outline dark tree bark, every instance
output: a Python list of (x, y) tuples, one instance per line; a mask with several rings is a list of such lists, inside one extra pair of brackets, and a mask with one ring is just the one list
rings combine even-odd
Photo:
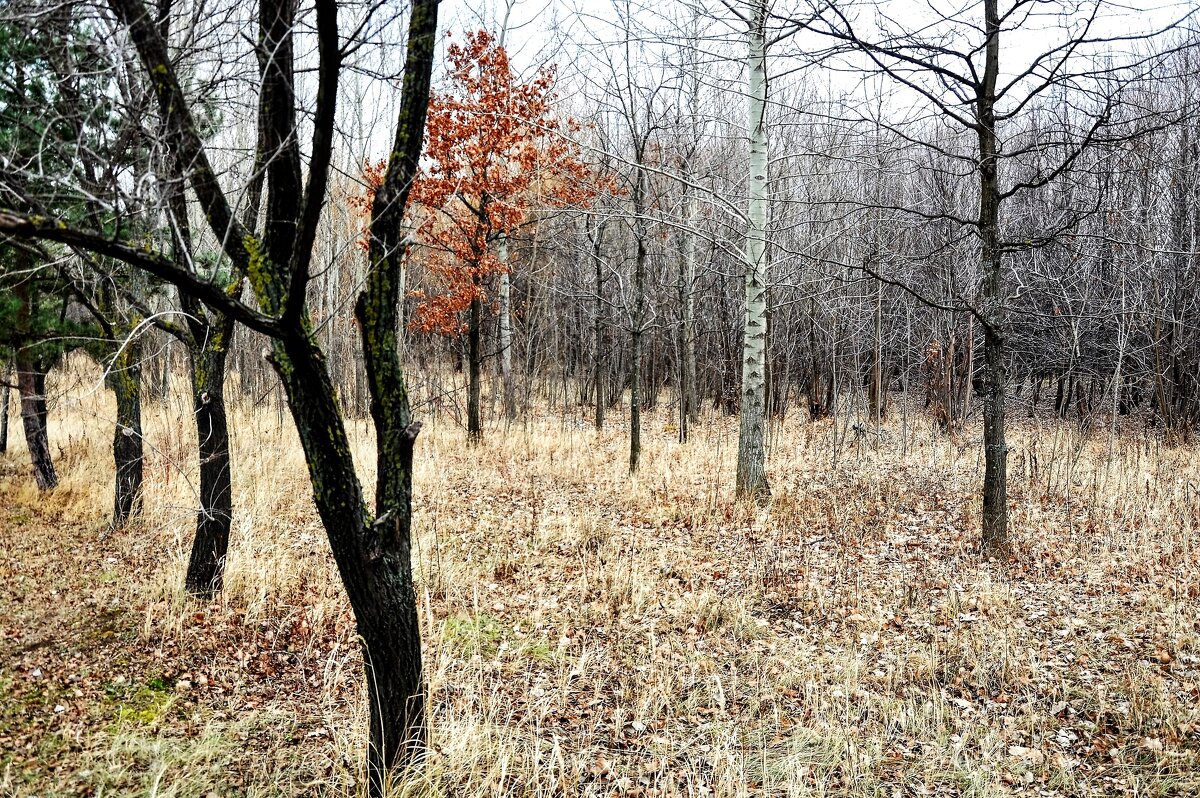
[(629, 469), (631, 474), (636, 473), (640, 465), (641, 442), (642, 378), (643, 336), (646, 324), (646, 284), (647, 238), (646, 205), (647, 177), (643, 166), (649, 134), (638, 134), (635, 123), (630, 119), (631, 132), (635, 137), (635, 172), (631, 195), (635, 249), (633, 298), (634, 302), (630, 331), (631, 362), (630, 367), (630, 440)]
[(603, 291), (604, 281), (604, 267), (603, 252), (605, 223), (601, 222), (597, 229), (592, 252), (594, 267), (594, 316), (593, 323), (594, 355), (593, 364), (594, 386), (594, 427), (599, 432), (604, 428), (605, 410), (608, 400), (605, 384), (605, 358), (603, 334), (604, 316)]
[(482, 441), (481, 398), (482, 353), (482, 301), (475, 297), (471, 302), (469, 310), (468, 333), (468, 404), (467, 408), (468, 426), (468, 440), (472, 443)]
[(643, 338), (643, 320), (645, 301), (645, 270), (646, 250), (644, 238), (638, 234), (636, 246), (635, 269), (635, 304), (634, 317), (630, 337), (631, 358), (630, 369), (630, 442), (629, 469), (631, 473), (637, 473), (640, 464), (641, 442), (642, 379), (641, 381)]
[(372, 207), (367, 284), (357, 303), (375, 429), (378, 464), (374, 514), (368, 511), (334, 388), (305, 305), (315, 236), (327, 194), (342, 54), (335, 0), (315, 0), (316, 86), (306, 180), (300, 180), (300, 145), (292, 46), (296, 3), (292, 0), (260, 0), (261, 45), (266, 58), (259, 106), (268, 191), (264, 235), (260, 238), (237, 218), (214, 167), (156, 21), (139, 0), (109, 0), (109, 6), (127, 31), (152, 89), (172, 159), (187, 166), (187, 186), (236, 272), (247, 274), (258, 307), (239, 302), (230, 287), (179, 265), (175, 259), (107, 232), (84, 231), (63, 221), (0, 211), (0, 229), (15, 235), (61, 242), (123, 261), (171, 282), (190, 296), (269, 337), (271, 361), (282, 383), (307, 461), (314, 499), (355, 616), (363, 653), (371, 724), (367, 758), (369, 795), (381, 798), (396, 779), (421, 763), (427, 739), (419, 627), (411, 570), (412, 447), (421, 425), (413, 422), (397, 348), (397, 314), (402, 258), (406, 247), (402, 222), (410, 186), (418, 170), (435, 50), (438, 0), (413, 0), (408, 30), (402, 96), (388, 168)]
[[(222, 590), (233, 514), (230, 440), (225, 398), (228, 355), (234, 345), (236, 328), (233, 318), (181, 289), (179, 298), (184, 312), (185, 326), (170, 326), (166, 330), (187, 347), (196, 432), (199, 474), (199, 494), (195, 530), (185, 580), (185, 591), (199, 599), (209, 599)], [(168, 189), (168, 201), (173, 217), (175, 260), (183, 269), (196, 256), (185, 194), (187, 166), (175, 161), (175, 179)], [(246, 193), (246, 205), (242, 222), (245, 230), (256, 231), (265, 177), (266, 148), (270, 138), (266, 130), (265, 106), (260, 106), (253, 172)], [(160, 4), (159, 26), (164, 39), (168, 39), (169, 12)], [(245, 274), (232, 275), (227, 293), (240, 292)], [(269, 64), (264, 52), (259, 52), (259, 69), (265, 80)], [(241, 375), (244, 391), (247, 373)]]
[(143, 469), (143, 442), (141, 418), (140, 344), (135, 340), (129, 340), (110, 366), (106, 379), (116, 398), (117, 416), (113, 439), (113, 450), (115, 470), (112, 525), (116, 528), (122, 527), (140, 512), (142, 503)]
[(223, 317), (216, 328), (210, 328), (197, 318), (189, 322), (195, 343), (190, 352), (190, 366), (195, 418), (198, 440), (200, 505), (185, 583), (187, 592), (202, 599), (210, 597), (222, 590), (224, 568), (227, 555), (232, 517), (232, 501), (229, 432), (224, 395), (226, 357), (232, 343), (235, 328), (231, 320)]
[(40, 490), (50, 490), (57, 486), (58, 482), (50, 451), (48, 437), (48, 415), (45, 391), (46, 374), (51, 366), (45, 358), (36, 354), (27, 346), (32, 324), (34, 297), (27, 282), (21, 281), (13, 290), (18, 303), (14, 360), (22, 423), (35, 480)]
[(1007, 466), (1006, 422), (1005, 415), (1006, 380), (1004, 357), (1005, 337), (1005, 297), (1003, 289), (1003, 260), (999, 239), (1001, 194), (998, 180), (995, 106), (996, 84), (999, 72), (1000, 23), (997, 0), (985, 0), (984, 7), (986, 44), (983, 80), (979, 85), (976, 111), (979, 158), (980, 201), (978, 227), (981, 243), (981, 263), (983, 274), (981, 297), (984, 316), (984, 373), (983, 377), (984, 453), (985, 466), (982, 507), (982, 547), (985, 552), (998, 553), (1008, 547)]
[(871, 421), (877, 424), (886, 419), (887, 407), (887, 395), (885, 391), (883, 372), (883, 319), (882, 308), (883, 286), (882, 282), (877, 281), (876, 290), (877, 291), (873, 318), (873, 345), (871, 354), (868, 391), (868, 403)]
[(371, 549), (361, 583), (343, 573), (362, 637), (371, 717), (368, 771), (371, 794), (381, 795), (389, 774), (418, 766), (423, 759), (428, 737), (418, 612), (411, 570), (411, 514), (413, 446), (421, 425), (413, 421), (396, 336), (403, 254), (403, 217), (411, 184), (418, 170), (434, 55), (438, 0), (414, 0), (410, 19), (402, 101), (388, 169), (372, 211), (370, 257), (372, 267), (366, 288), (357, 305), (376, 433), (377, 471), (375, 519), (366, 530), (369, 539), (379, 542), (380, 556)]
[[(379, 453), (381, 472), (376, 517), (372, 519), (363, 500), (363, 492), (349, 455), (349, 444), (321, 352), (312, 339), (301, 332), (285, 335), (273, 343), (272, 360), (281, 378), (305, 453), (318, 509), (357, 622), (367, 674), (370, 733), (368, 764), (371, 795), (384, 795), (392, 772), (416, 764), (423, 755), (427, 737), (419, 625), (411, 572), (411, 477), (412, 447), (421, 424), (414, 422), (399, 430), (385, 419), (392, 403), (375, 398), (371, 406), (382, 448)], [(371, 299), (359, 302), (359, 318), (375, 319), (385, 314)], [(374, 384), (383, 380), (380, 366), (368, 359), (368, 371)], [(406, 395), (401, 407), (394, 408), (398, 418), (408, 418)]]

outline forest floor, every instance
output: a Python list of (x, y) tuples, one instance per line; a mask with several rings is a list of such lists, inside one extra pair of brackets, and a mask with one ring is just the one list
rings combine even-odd
[[(433, 754), (416, 796), (1192, 796), (1200, 794), (1200, 454), (1194, 446), (1169, 448), (1142, 431), (1081, 435), (1077, 425), (1021, 420), (1012, 434), (1012, 557), (985, 561), (977, 553), (980, 462), (977, 429), (947, 438), (913, 415), (855, 442), (842, 423), (788, 420), (772, 432), (769, 466), (774, 498), (761, 510), (732, 502), (736, 420), (708, 417), (682, 446), (665, 411), (647, 416), (641, 474), (628, 477), (626, 431), (616, 415), (600, 435), (580, 421), (547, 415), (471, 446), (449, 417), (430, 418), (418, 443), (415, 510), (418, 586), (432, 704)], [(18, 425), (0, 462), (0, 796), (359, 796), (366, 723), (360, 659), (351, 618), (311, 502), (296, 436), (274, 412), (235, 412), (235, 524), (225, 593), (212, 603), (191, 603), (181, 592), (194, 508), (190, 413), (185, 397), (147, 407), (147, 487), (143, 522), (111, 532), (111, 405), (102, 390), (55, 403), (52, 444), (63, 485), (46, 496), (33, 488)], [(352, 429), (360, 454), (370, 455), (368, 428)]]

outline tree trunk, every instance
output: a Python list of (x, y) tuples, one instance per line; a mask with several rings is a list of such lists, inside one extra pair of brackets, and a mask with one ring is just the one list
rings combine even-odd
[(222, 590), (232, 516), (231, 464), (228, 425), (224, 395), (226, 357), (233, 340), (235, 327), (231, 320), (223, 318), (216, 327), (196, 323), (193, 334), (200, 345), (190, 353), (191, 381), (193, 392), (194, 414), (198, 439), (200, 504), (185, 583), (188, 593), (200, 598), (209, 598)]
[(821, 396), (821, 386), (823, 371), (820, 359), (816, 334), (815, 316), (816, 312), (815, 303), (815, 298), (810, 297), (807, 316), (808, 328), (809, 350), (808, 406), (811, 422), (818, 421), (827, 415), (826, 409)]
[(158, 26), (136, 0), (111, 0), (112, 9), (126, 26), (157, 96), (167, 140), (193, 168), (189, 181), (217, 237), (226, 236), (226, 253), (248, 271), (259, 311), (276, 321), (261, 324), (272, 337), (270, 357), (286, 395), (308, 466), (314, 501), (355, 616), (363, 653), (371, 727), (367, 756), (368, 796), (379, 798), (421, 762), (427, 738), (417, 606), (411, 575), (411, 503), (413, 444), (421, 426), (411, 422), (407, 390), (397, 350), (398, 263), (405, 246), (400, 233), (409, 189), (418, 170), (436, 41), (438, 0), (412, 0), (400, 107), (388, 170), (373, 202), (367, 284), (356, 307), (370, 385), (378, 462), (374, 517), (368, 512), (335, 390), (303, 303), (334, 138), (336, 79), (342, 56), (335, 3), (317, 3), (315, 15), (319, 81), (308, 185), (302, 181), (292, 50), (295, 3), (262, 3), (259, 38), (265, 57), (260, 91), (261, 151), (268, 153), (266, 217), (261, 240), (235, 222), (185, 102)]
[(17, 382), (20, 399), (22, 423), (36, 483), (40, 490), (50, 490), (57, 486), (58, 481), (49, 448), (45, 394), (46, 373), (34, 359), (18, 350), (16, 357)]
[(641, 447), (640, 435), (641, 427), (641, 381), (640, 376), (642, 356), (642, 333), (639, 327), (635, 327), (631, 334), (630, 396), (630, 443), (629, 466), (630, 473), (636, 473), (639, 467)]
[(604, 314), (603, 295), (604, 275), (603, 246), (605, 225), (602, 221), (598, 228), (593, 248), (593, 260), (595, 268), (594, 319), (594, 358), (593, 362), (595, 395), (594, 414), (594, 426), (598, 432), (604, 428), (605, 410), (609, 400), (605, 386), (603, 334)]
[(984, 77), (978, 99), (978, 118), (980, 193), (979, 229), (981, 238), (982, 307), (986, 317), (984, 328), (984, 433), (985, 467), (982, 508), (982, 548), (985, 553), (1000, 553), (1008, 548), (1007, 467), (1008, 450), (1005, 435), (1005, 407), (1006, 381), (1004, 357), (1005, 297), (1003, 292), (1002, 253), (999, 245), (1000, 195), (998, 180), (994, 106), (996, 82), (999, 70), (999, 44), (1000, 24), (996, 0), (985, 0), (985, 31), (987, 35)]
[(512, 369), (511, 296), (511, 276), (507, 267), (508, 261), (508, 245), (507, 236), (502, 234), (499, 239), (497, 257), (503, 267), (499, 276), (499, 313), (498, 328), (501, 372), (503, 387), (503, 400), (505, 419), (510, 423), (516, 419), (516, 405)]
[[(695, 190), (688, 189), (688, 223), (686, 231), (686, 245), (682, 308), (682, 378), (683, 394), (687, 400), (682, 414), (690, 425), (698, 420), (699, 404), (695, 322), (695, 297), (699, 250), (697, 231), (700, 219), (699, 199)], [(697, 124), (699, 112), (699, 76), (694, 75), (691, 97), (693, 127)], [(693, 149), (698, 149), (700, 143), (696, 140)], [(684, 438), (686, 442), (686, 427), (680, 427), (685, 431)], [(689, 169), (694, 165), (689, 161)], [(699, 135), (697, 131), (693, 130), (694, 135)]]
[(687, 443), (690, 424), (696, 420), (698, 407), (697, 390), (697, 370), (695, 344), (695, 279), (697, 267), (697, 246), (695, 228), (699, 217), (697, 200), (694, 191), (689, 187), (687, 196), (688, 220), (683, 236), (683, 251), (678, 288), (680, 307), (679, 356), (680, 441)]
[(471, 300), (469, 312), (468, 335), (468, 405), (467, 409), (468, 421), (468, 441), (479, 442), (482, 438), (481, 409), (481, 376), (482, 354), (481, 348), (482, 302), (478, 297)]
[[(388, 507), (395, 498), (392, 482), (400, 482), (400, 499), (411, 501), (412, 446), (420, 425), (410, 425), (406, 434), (382, 417), (391, 410), (373, 390), (372, 410), (378, 424), (388, 424), (378, 456), (381, 469), (378, 504), (384, 508), (372, 522), (366, 507), (332, 384), (317, 346), (300, 331), (273, 342), (272, 358), (284, 386), (305, 453), (318, 511), (355, 616), (366, 672), (370, 718), (368, 769), (370, 796), (382, 796), (404, 768), (419, 761), (426, 744), (427, 736), (419, 622), (411, 572), (411, 517), (402, 506)], [(372, 357), (366, 358), (373, 382), (379, 379)], [(392, 331), (390, 344), (394, 352), (395, 335)]]
[(870, 418), (873, 423), (878, 424), (882, 422), (886, 413), (886, 405), (883, 386), (882, 341), (882, 307), (883, 285), (881, 281), (877, 281), (877, 292), (873, 317), (874, 341), (869, 389), (869, 400)]
[(1007, 448), (1005, 436), (1005, 395), (1003, 349), (1003, 339), (989, 329), (984, 336), (985, 393), (983, 399), (985, 463), (982, 522), (982, 544), (985, 552), (998, 552), (1007, 547)]
[(635, 260), (634, 265), (634, 308), (631, 323), (630, 406), (630, 445), (629, 468), (631, 474), (636, 473), (640, 463), (641, 441), (641, 382), (643, 337), (646, 325), (646, 264), (647, 258), (646, 183), (647, 177), (643, 166), (645, 155), (646, 137), (637, 139), (637, 162), (635, 178), (631, 197), (634, 216)]
[(117, 416), (113, 439), (113, 450), (115, 470), (112, 524), (114, 528), (122, 527), (141, 512), (143, 477), (143, 442), (141, 416), (140, 342), (128, 340), (110, 366), (106, 379), (115, 396), (117, 409)]
[(765, 471), (766, 296), (768, 269), (766, 254), (767, 185), (766, 86), (765, 43), (766, 9), (765, 0), (756, 0), (753, 5), (748, 38), (749, 48), (748, 61), (749, 73), (748, 130), (750, 149), (748, 228), (745, 252), (745, 320), (736, 491), (739, 496), (760, 499), (770, 494)]
[(974, 383), (975, 359), (975, 317), (969, 317), (965, 343), (966, 349), (962, 379), (962, 386), (958, 401), (961, 419), (966, 420), (970, 406), (972, 388)]
[(12, 370), (12, 362), (6, 362), (3, 375), (0, 379), (0, 454), (7, 453), (10, 402), (10, 385), (9, 381)]
[[(635, 308), (631, 336), (630, 393), (630, 446), (629, 467), (630, 473), (636, 473), (640, 463), (641, 441), (640, 442), (642, 404), (641, 395), (642, 348), (645, 305), (645, 272), (646, 252), (644, 232), (640, 230), (637, 236), (635, 264)], [(639, 168), (638, 185), (642, 183), (642, 173)], [(641, 195), (640, 190), (634, 190), (639, 202)], [(640, 220), (640, 206), (638, 210)]]
[(157, 395), (158, 400), (164, 405), (169, 401), (171, 388), (171, 360), (173, 345), (173, 341), (168, 337), (164, 343), (161, 359), (161, 370), (159, 384), (159, 391)]
[(958, 357), (957, 334), (957, 322), (952, 315), (950, 329), (948, 337), (948, 347), (944, 363), (945, 374), (943, 382), (945, 389), (943, 402), (948, 411), (948, 416), (951, 425), (950, 429), (955, 429), (963, 418), (962, 406), (958, 400), (961, 395), (961, 384), (958, 372), (955, 367)]

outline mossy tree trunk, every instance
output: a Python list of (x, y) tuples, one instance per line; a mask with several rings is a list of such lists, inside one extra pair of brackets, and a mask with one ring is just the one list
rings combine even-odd
[(270, 338), (269, 356), (284, 389), (306, 458), (314, 500), (352, 608), (362, 649), (370, 717), (367, 763), (369, 796), (380, 798), (422, 761), (427, 739), (420, 635), (411, 568), (411, 512), (413, 445), (421, 425), (413, 422), (397, 347), (397, 312), (405, 243), (402, 222), (410, 188), (418, 170), (435, 52), (438, 0), (416, 0), (411, 4), (401, 101), (389, 166), (373, 203), (367, 281), (357, 305), (376, 436), (377, 470), (374, 514), (368, 511), (334, 388), (305, 305), (315, 240), (328, 189), (343, 52), (336, 0), (315, 0), (316, 83), (313, 112), (308, 120), (307, 179), (303, 179), (293, 47), (297, 7), (291, 0), (259, 0), (259, 52), (263, 54), (259, 121), (267, 190), (262, 237), (238, 218), (212, 163), (157, 19), (139, 0), (108, 0), (135, 49), (162, 118), (163, 139), (176, 163), (187, 164), (186, 184), (235, 271), (248, 277), (258, 307), (243, 304), (228, 287), (118, 233), (79, 230), (62, 220), (0, 215), (6, 231), (22, 236), (57, 241), (119, 259), (175, 284), (178, 288)]
[(367, 284), (356, 305), (363, 346), (376, 437), (377, 467), (374, 520), (357, 533), (367, 544), (346, 558), (349, 569), (338, 562), (358, 623), (366, 663), (370, 722), (368, 774), (371, 795), (382, 795), (390, 776), (421, 765), (428, 739), (419, 617), (412, 575), (411, 515), (414, 442), (422, 426), (412, 418), (397, 336), (404, 253), (403, 220), (409, 189), (419, 166), (434, 53), (438, 0), (413, 0), (403, 94), (388, 170), (372, 209), (370, 255), (371, 269)]
[(115, 471), (113, 512), (112, 521), (114, 528), (120, 528), (141, 512), (144, 473), (143, 462), (143, 441), (141, 417), (141, 384), (140, 375), (141, 345), (135, 338), (126, 342), (109, 367), (105, 381), (113, 391), (116, 399), (117, 415), (113, 438), (113, 450)]
[(231, 319), (217, 315), (217, 326), (209, 327), (202, 319), (189, 320), (193, 344), (190, 348), (190, 369), (199, 457), (199, 507), (185, 584), (188, 593), (201, 598), (211, 597), (222, 589), (232, 518), (232, 495), (229, 429), (224, 392), (227, 354), (232, 345), (235, 328)]
[[(322, 197), (304, 196), (300, 182), (294, 98), (290, 84), (271, 78), (272, 69), (287, 77), (294, 73), (290, 48), (277, 48), (263, 86), (268, 150), (285, 149), (290, 157), (269, 159), (267, 209), (262, 247), (247, 235), (247, 273), (261, 309), (278, 320), (270, 357), (281, 380), (306, 457), (314, 498), (354, 614), (363, 652), (369, 710), (368, 791), (373, 797), (387, 794), (394, 779), (422, 763), (427, 744), (425, 694), (417, 601), (412, 579), (411, 518), (413, 446), (421, 424), (413, 422), (396, 338), (403, 254), (403, 213), (420, 154), (435, 43), (438, 0), (416, 0), (412, 5), (402, 100), (388, 169), (373, 201), (367, 284), (356, 304), (376, 437), (377, 476), (374, 514), (368, 510), (333, 385), (303, 304), (303, 293)], [(317, 26), (325, 74), (319, 94), (316, 130), (332, 136), (336, 70), (332, 56), (339, 51), (334, 6), (318, 3)], [(314, 139), (307, 186), (325, 185), (331, 145), (328, 138)], [(283, 38), (291, 33), (292, 21), (284, 3), (272, 28)]]
[[(297, 331), (274, 341), (271, 358), (281, 378), (308, 463), (315, 501), (356, 619), (366, 669), (370, 721), (368, 761), (371, 795), (382, 795), (389, 786), (389, 773), (416, 763), (423, 755), (427, 736), (419, 622), (411, 569), (411, 473), (413, 444), (421, 425), (408, 423), (397, 430), (398, 422), (409, 418), (406, 394), (402, 401), (373, 398), (371, 411), (377, 426), (380, 483), (375, 516), (368, 511), (350, 453), (350, 446), (321, 351), (306, 331)], [(365, 328), (380, 331), (374, 320), (387, 315), (374, 300), (359, 302), (359, 316), (369, 320)], [(385, 380), (380, 365), (368, 359), (368, 373), (373, 385)]]

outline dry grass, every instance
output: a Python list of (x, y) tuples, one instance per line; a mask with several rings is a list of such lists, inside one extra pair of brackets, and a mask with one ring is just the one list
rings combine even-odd
[[(915, 418), (849, 446), (842, 426), (789, 421), (774, 432), (769, 465), (775, 496), (764, 510), (734, 504), (731, 487), (737, 424), (708, 417), (687, 445), (677, 444), (665, 416), (649, 415), (641, 475), (626, 475), (626, 436), (618, 421), (602, 434), (549, 415), (467, 448), (464, 433), (445, 418), (430, 418), (418, 444), (416, 552), (436, 748), (424, 782), (402, 793), (417, 796), (602, 796), (1194, 795), (1200, 793), (1200, 623), (1195, 549), (1200, 521), (1200, 461), (1194, 448), (1166, 448), (1137, 433), (1081, 435), (1074, 426), (1026, 422), (1012, 435), (1014, 558), (984, 563), (975, 551), (981, 460), (971, 434), (947, 440)], [(77, 365), (70, 383), (59, 377), (53, 441), (64, 486), (46, 498), (31, 488), (19, 433), (0, 463), (0, 649), (6, 656), (0, 671), (0, 795), (357, 795), (366, 718), (354, 629), (311, 502), (296, 436), (271, 408), (235, 412), (235, 527), (225, 594), (208, 606), (190, 603), (181, 590), (193, 509), (190, 410), (184, 397), (147, 408), (148, 474), (145, 521), (135, 529), (108, 532), (110, 398), (89, 388), (96, 376)], [(371, 454), (369, 429), (353, 428), (360, 454)]]

